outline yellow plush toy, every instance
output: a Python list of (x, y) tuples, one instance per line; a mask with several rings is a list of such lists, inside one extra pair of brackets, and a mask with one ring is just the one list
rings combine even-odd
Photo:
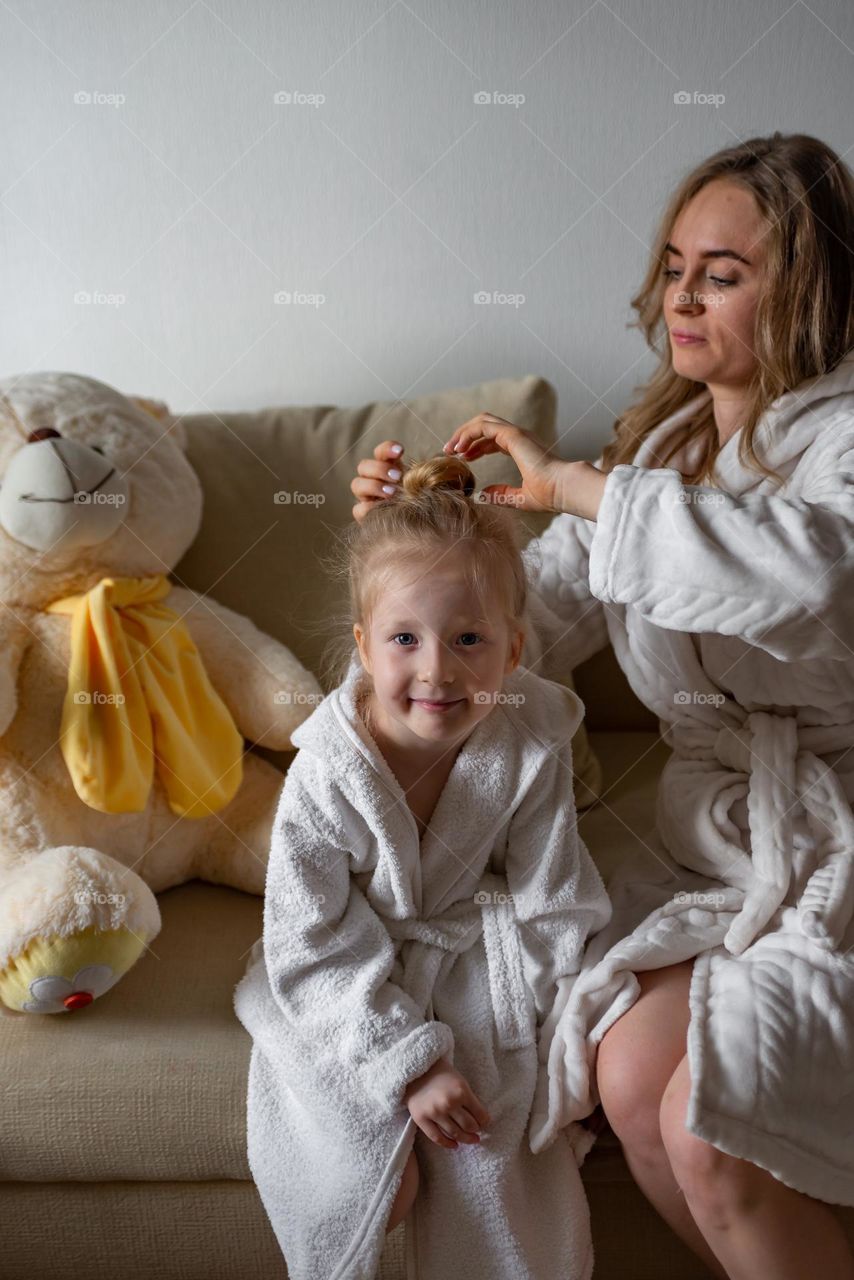
[(66, 373), (32, 373), (0, 382), (0, 785), (0, 1004), (3, 1012), (62, 1013), (84, 1007), (117, 983), (160, 930), (156, 893), (195, 877), (263, 894), (270, 831), (282, 778), (273, 766), (245, 749), (246, 741), (281, 750), (291, 747), (290, 735), (322, 695), (317, 681), (286, 648), (233, 611), (170, 582), (167, 574), (189, 547), (200, 526), (203, 493), (183, 450), (183, 426), (160, 402), (129, 398), (93, 379)]

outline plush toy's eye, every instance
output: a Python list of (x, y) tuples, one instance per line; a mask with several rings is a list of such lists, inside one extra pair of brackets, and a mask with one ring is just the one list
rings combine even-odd
[(103, 447), (96, 445), (92, 445), (93, 450), (104, 456), (104, 451)]

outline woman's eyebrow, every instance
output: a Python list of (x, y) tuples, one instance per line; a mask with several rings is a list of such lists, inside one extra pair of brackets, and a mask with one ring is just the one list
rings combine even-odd
[[(726, 248), (716, 248), (704, 252), (699, 256), (703, 259), (730, 258), (748, 265), (752, 265), (749, 260), (732, 249)], [(683, 256), (681, 252), (672, 243), (668, 242), (665, 246), (665, 252), (669, 251), (679, 256)]]

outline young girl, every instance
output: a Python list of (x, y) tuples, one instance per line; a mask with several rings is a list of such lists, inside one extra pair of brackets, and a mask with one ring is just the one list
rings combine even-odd
[(376, 1274), (386, 1232), (406, 1217), (407, 1274), (427, 1280), (554, 1280), (587, 1280), (593, 1270), (589, 1218), (578, 1169), (593, 1135), (574, 1124), (541, 1151), (531, 1119), (549, 1110), (544, 1023), (578, 971), (587, 937), (607, 924), (612, 911), (601, 880), (576, 830), (571, 741), (584, 709), (575, 693), (524, 668), (526, 579), (511, 514), (473, 499), (474, 476), (463, 460), (441, 456), (411, 465), (398, 494), (348, 530), (347, 551), (354, 650), (344, 679), (292, 736), (298, 751), (283, 786), (272, 836), (262, 932), (235, 995), (236, 1013), (253, 1038), (248, 1095), (248, 1159), (293, 1280), (368, 1280)]

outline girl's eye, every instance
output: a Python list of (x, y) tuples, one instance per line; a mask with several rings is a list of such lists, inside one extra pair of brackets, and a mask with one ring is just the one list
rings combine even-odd
[(736, 281), (728, 279), (711, 276), (708, 278), (714, 283), (723, 287), (727, 287), (735, 284)]
[[(476, 642), (482, 638), (476, 633), (471, 632), (467, 633), (463, 633), (460, 637), (461, 642), (464, 642), (468, 638), (476, 643)], [(464, 647), (473, 647), (468, 644), (464, 644)]]
[[(393, 637), (393, 640), (396, 641), (402, 637), (405, 637), (411, 640), (414, 639), (413, 633), (405, 633), (399, 633)], [(410, 647), (409, 645), (405, 644), (398, 647)]]

